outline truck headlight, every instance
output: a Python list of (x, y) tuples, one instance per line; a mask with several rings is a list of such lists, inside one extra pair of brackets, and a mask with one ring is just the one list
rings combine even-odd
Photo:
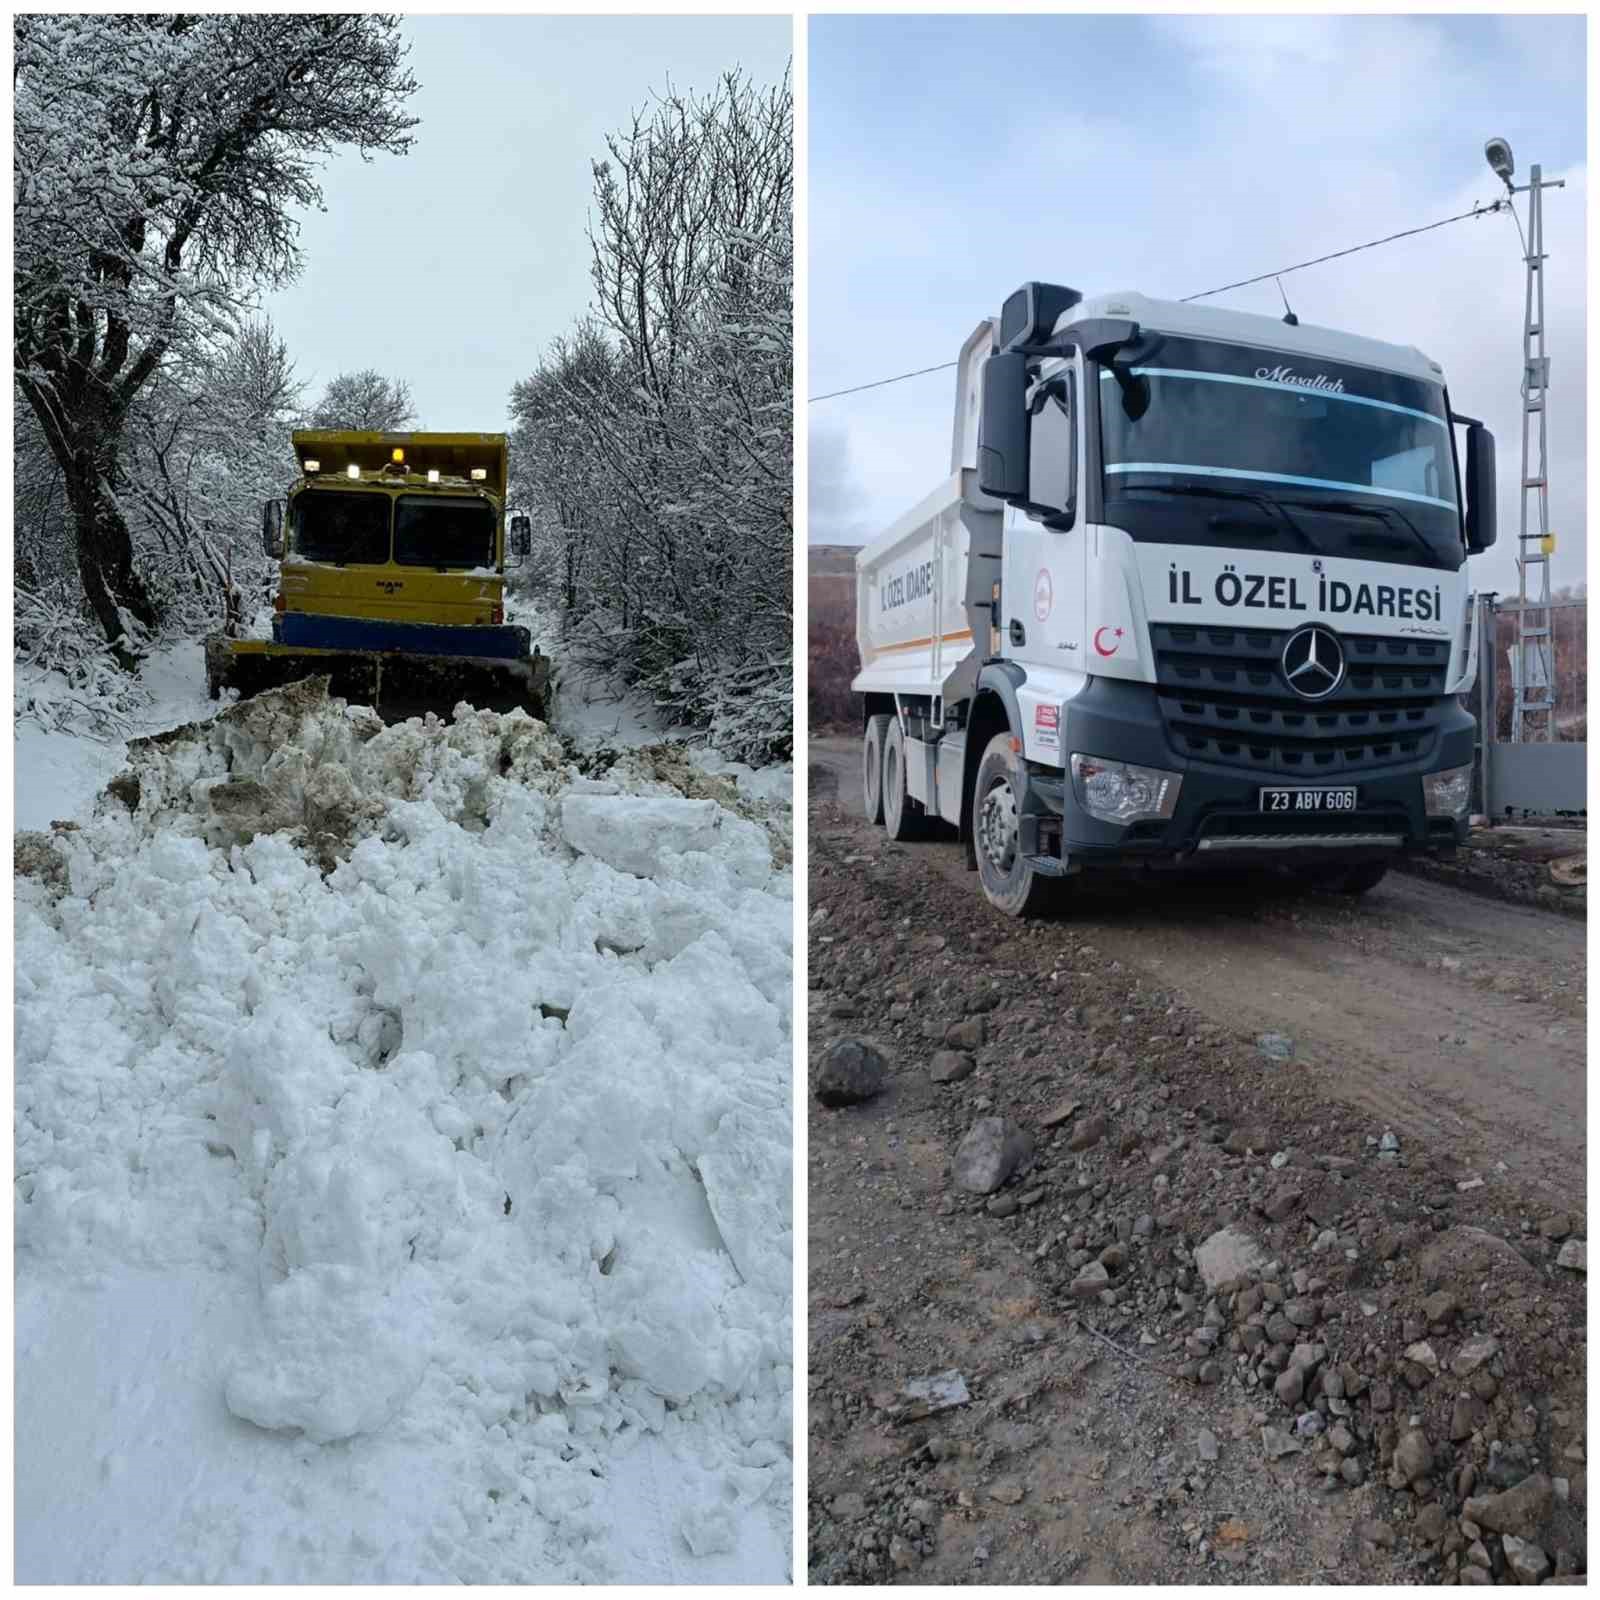
[(1129, 823), (1140, 820), (1170, 818), (1175, 810), (1181, 783), (1181, 774), (1073, 753), (1070, 759), (1072, 783), (1079, 806), (1094, 818), (1115, 823)]
[(1426, 815), (1456, 817), (1465, 813), (1470, 805), (1473, 767), (1468, 765), (1424, 775), (1422, 779)]

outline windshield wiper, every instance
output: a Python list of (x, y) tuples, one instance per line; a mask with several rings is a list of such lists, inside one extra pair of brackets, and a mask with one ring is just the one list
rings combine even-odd
[(1319, 554), (1325, 554), (1324, 548), (1311, 537), (1300, 523), (1289, 515), (1282, 502), (1258, 493), (1218, 489), (1200, 485), (1139, 485), (1133, 486), (1139, 493), (1147, 491), (1180, 496), (1195, 496), (1248, 502), (1266, 510), (1270, 514), (1276, 513), (1306, 547)]
[(1377, 520), (1389, 527), (1397, 522), (1426, 553), (1432, 562), (1439, 560), (1440, 552), (1405, 514), (1397, 508), (1345, 500), (1320, 502), (1296, 501), (1296, 505), (1306, 509), (1320, 509)]

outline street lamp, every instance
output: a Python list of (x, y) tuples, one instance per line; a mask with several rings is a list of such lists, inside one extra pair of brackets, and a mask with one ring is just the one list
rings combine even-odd
[(1511, 180), (1515, 170), (1513, 155), (1508, 142), (1500, 138), (1491, 138), (1484, 147), (1485, 158), (1493, 171), (1507, 185), (1508, 191), (1512, 189)]

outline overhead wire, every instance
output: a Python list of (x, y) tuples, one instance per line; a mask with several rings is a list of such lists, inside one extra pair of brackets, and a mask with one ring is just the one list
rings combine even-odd
[[(1424, 225), (1401, 231), (1352, 247), (1184, 297), (1180, 303), (1186, 303), (1279, 277), (1284, 274), (1342, 258), (1404, 238), (1421, 234), (1459, 221), (1490, 214), (1503, 209), (1510, 211), (1521, 235), (1521, 223), (1508, 199), (1497, 199), (1486, 205), (1475, 205), (1471, 210)], [(810, 404), (893, 384), (915, 377), (949, 369), (959, 365), (955, 360), (809, 397)]]

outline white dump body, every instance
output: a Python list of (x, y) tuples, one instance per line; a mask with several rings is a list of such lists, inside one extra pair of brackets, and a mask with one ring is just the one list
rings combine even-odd
[(937, 695), (946, 676), (975, 646), (964, 602), (969, 531), (963, 516), (962, 473), (956, 473), (857, 555), (857, 638), (863, 668), (852, 685), (858, 692)]
[[(998, 553), (1002, 505), (979, 492), (976, 471), (982, 368), (994, 344), (996, 321), (985, 318), (968, 338), (959, 357), (950, 476), (857, 556), (857, 639), (862, 667), (852, 686), (858, 692), (937, 696), (952, 670), (974, 649), (969, 601), (989, 596), (980, 576), (981, 596), (969, 593), (969, 557), (974, 537), (982, 548)], [(986, 612), (980, 614), (980, 626), (987, 626)], [(990, 641), (980, 641), (991, 655)]]

